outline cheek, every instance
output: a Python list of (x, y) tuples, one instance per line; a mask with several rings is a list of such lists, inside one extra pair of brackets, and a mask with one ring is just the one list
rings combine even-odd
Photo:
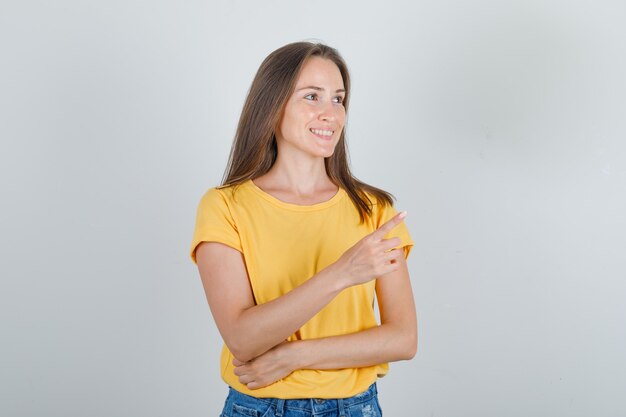
[(283, 134), (292, 130), (295, 123), (295, 120), (292, 113), (290, 112), (285, 112), (283, 115), (279, 124), (279, 129)]
[(343, 127), (345, 122), (346, 116), (346, 114), (345, 109), (343, 109), (339, 111), (337, 115), (337, 120), (341, 125)]
[(286, 111), (283, 115), (281, 124), (281, 128), (287, 130), (300, 128), (302, 124), (308, 122), (311, 113), (309, 109), (296, 108), (292, 108)]
[(317, 120), (317, 114), (315, 110), (308, 107), (304, 107), (299, 111), (297, 116), (300, 121), (304, 123), (308, 123), (313, 120)]

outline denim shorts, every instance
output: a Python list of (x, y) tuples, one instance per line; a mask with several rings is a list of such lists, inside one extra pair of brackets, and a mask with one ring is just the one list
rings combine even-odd
[(377, 390), (375, 382), (365, 391), (352, 397), (340, 399), (296, 399), (258, 398), (243, 394), (230, 387), (223, 411), (219, 417), (310, 417), (314, 416), (325, 417), (382, 417), (382, 412), (377, 397)]

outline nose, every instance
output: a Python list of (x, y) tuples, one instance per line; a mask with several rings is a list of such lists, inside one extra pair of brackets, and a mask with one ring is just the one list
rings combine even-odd
[(337, 117), (337, 113), (339, 110), (336, 105), (335, 105), (331, 102), (326, 102), (321, 106), (319, 115), (319, 119), (325, 121), (335, 121)]

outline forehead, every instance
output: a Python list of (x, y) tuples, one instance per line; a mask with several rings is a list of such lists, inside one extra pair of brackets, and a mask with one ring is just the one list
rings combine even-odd
[(344, 85), (340, 70), (334, 62), (328, 59), (313, 56), (306, 61), (301, 70), (296, 83), (296, 88), (300, 87), (311, 86), (326, 87), (333, 90), (343, 89)]

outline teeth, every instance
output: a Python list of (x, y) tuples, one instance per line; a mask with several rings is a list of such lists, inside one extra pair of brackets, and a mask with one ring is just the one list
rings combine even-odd
[(334, 132), (330, 130), (323, 130), (315, 129), (311, 129), (309, 130), (315, 134), (323, 136), (332, 136), (332, 135)]

